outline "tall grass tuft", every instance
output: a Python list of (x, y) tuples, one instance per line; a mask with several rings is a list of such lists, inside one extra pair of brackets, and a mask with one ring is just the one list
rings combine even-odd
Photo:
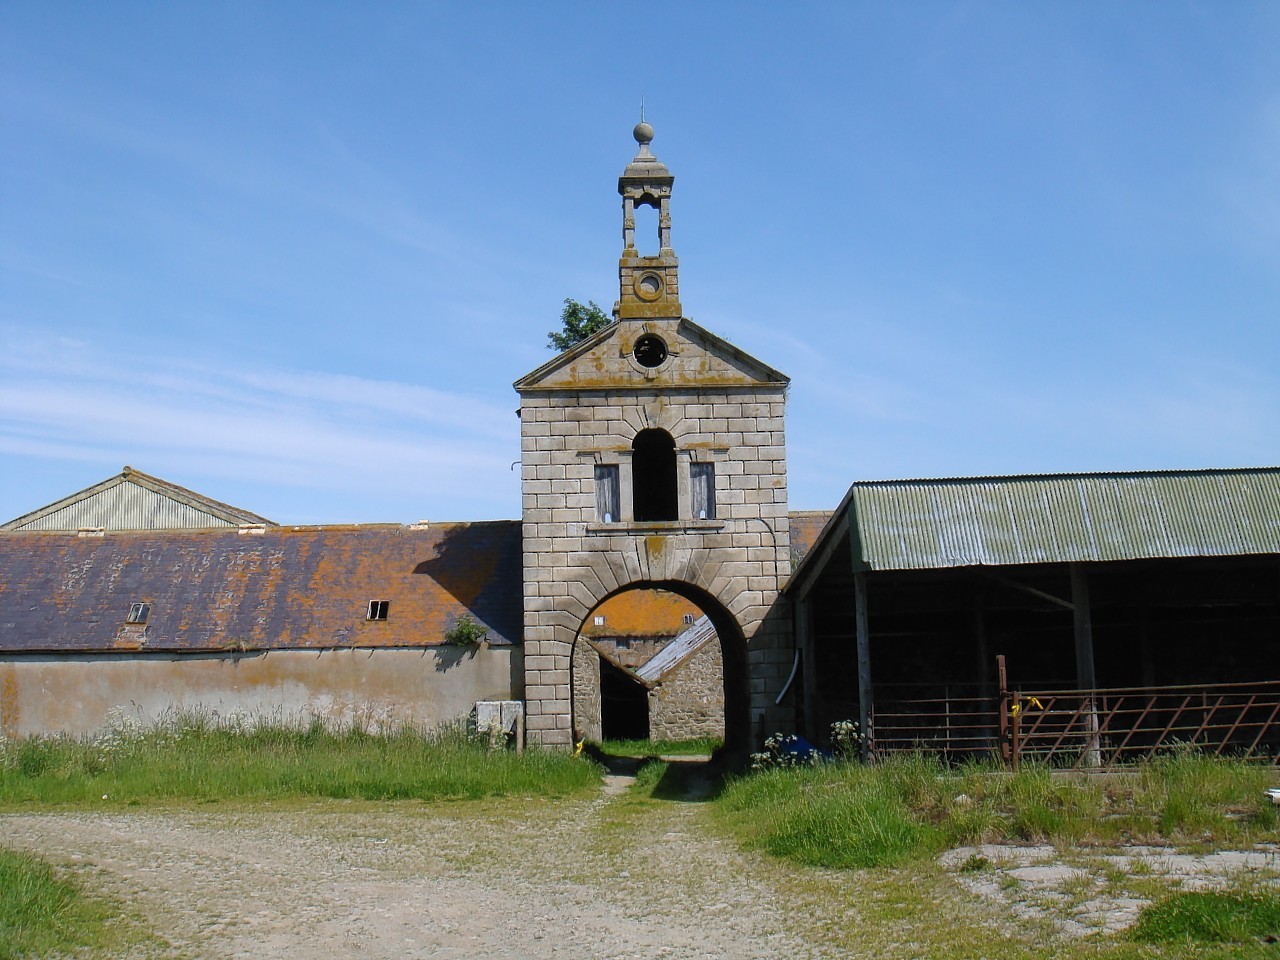
[(1131, 939), (1144, 943), (1165, 944), (1198, 942), (1205, 943), (1242, 943), (1266, 937), (1280, 937), (1280, 896), (1273, 890), (1257, 889), (1240, 891), (1191, 891), (1177, 893), (1144, 909), (1128, 934)]
[(1174, 842), (1212, 840), (1242, 842), (1273, 837), (1277, 814), (1263, 794), (1276, 777), (1273, 770), (1240, 762), (1200, 757), (1161, 759), (1130, 773), (1095, 776), (1063, 773), (1028, 765), (1015, 774), (988, 763), (948, 770), (935, 760), (916, 756), (893, 758), (873, 767), (837, 762), (762, 771), (731, 781), (716, 801), (716, 814), (726, 829), (746, 844), (801, 863), (838, 868), (888, 866), (930, 855), (944, 847), (989, 842), (1111, 843), (1129, 840)]
[(853, 868), (893, 866), (937, 847), (937, 831), (917, 819), (891, 783), (859, 783), (860, 789), (825, 796), (803, 795), (798, 805), (764, 840), (763, 845), (770, 853), (808, 865)]
[(668, 773), (670, 765), (666, 761), (656, 760), (651, 760), (640, 765), (636, 773), (634, 789), (647, 795), (652, 794)]
[(849, 868), (893, 865), (937, 849), (942, 835), (918, 811), (928, 806), (925, 780), (931, 775), (932, 765), (924, 760), (910, 760), (875, 769), (846, 763), (768, 770), (731, 782), (717, 802), (726, 823), (752, 846), (758, 846), (775, 855), (809, 865)]
[(599, 769), (591, 761), (564, 753), (492, 751), (457, 727), (427, 732), (408, 728), (377, 734), (354, 728), (335, 732), (321, 723), (247, 722), (196, 714), (172, 717), (154, 727), (120, 725), (96, 739), (32, 738), (0, 746), (0, 803), (83, 803), (318, 797), (367, 799), (371, 800), (469, 798), (518, 795), (563, 796), (591, 789), (599, 783)]
[(1256, 798), (1275, 782), (1273, 773), (1265, 766), (1226, 762), (1197, 753), (1183, 751), (1162, 757), (1141, 768), (1143, 787), (1152, 799), (1160, 831), (1167, 835), (1219, 834), (1231, 830), (1241, 818), (1262, 829), (1275, 829), (1278, 821), (1276, 807), (1271, 804), (1259, 805)]
[(113, 945), (130, 935), (129, 926), (111, 922), (119, 915), (110, 903), (86, 897), (75, 883), (59, 878), (50, 867), (35, 857), (0, 848), (0, 958), (38, 957), (69, 955), (82, 948), (100, 948)]
[[(1108, 812), (1108, 795), (1103, 783), (1089, 778), (1065, 776), (1048, 768), (1025, 764), (1016, 775), (990, 763), (966, 766), (955, 772), (948, 772), (938, 783), (947, 785), (953, 792), (949, 809), (942, 818), (950, 843), (977, 843), (1007, 839), (1026, 841), (1079, 841), (1088, 831), (1097, 831), (1097, 824)], [(955, 797), (965, 798), (957, 804)], [(947, 791), (936, 788), (941, 795)]]

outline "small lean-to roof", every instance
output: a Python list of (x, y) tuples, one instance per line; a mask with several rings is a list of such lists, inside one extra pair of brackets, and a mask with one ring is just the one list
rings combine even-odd
[(1280, 553), (1280, 467), (1242, 469), (1078, 474), (864, 482), (855, 482), (792, 580), (793, 585), (808, 577), (840, 538), (852, 531), (856, 566), (865, 570), (917, 570), (967, 566), (1028, 564)]
[(718, 634), (709, 617), (702, 616), (675, 638), (640, 668), (634, 671), (635, 675), (647, 684), (652, 685), (658, 683), (686, 662), (709, 642), (718, 639)]
[[(522, 635), (521, 530), (519, 521), (492, 522), (147, 532), (92, 535), (29, 532), (0, 535), (0, 651), (204, 651), (350, 647), (417, 647), (441, 644), (445, 632), (464, 614), (485, 626), (493, 643), (519, 643)], [(134, 602), (151, 604), (145, 625), (124, 623)], [(390, 601), (386, 621), (367, 620), (370, 600)]]
[(245, 524), (273, 524), (269, 520), (250, 512), (210, 498), (185, 488), (126, 466), (120, 474), (1, 525), (0, 531), (76, 531), (82, 529), (102, 529), (111, 531), (235, 527)]

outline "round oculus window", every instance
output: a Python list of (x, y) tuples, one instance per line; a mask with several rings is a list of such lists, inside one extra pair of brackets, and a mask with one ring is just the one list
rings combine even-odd
[(663, 283), (662, 279), (657, 273), (644, 273), (637, 277), (633, 284), (637, 296), (642, 300), (651, 302), (658, 299), (662, 295)]
[(639, 364), (647, 368), (655, 368), (664, 362), (668, 355), (667, 345), (660, 337), (654, 334), (644, 334), (637, 339), (633, 349), (633, 355)]

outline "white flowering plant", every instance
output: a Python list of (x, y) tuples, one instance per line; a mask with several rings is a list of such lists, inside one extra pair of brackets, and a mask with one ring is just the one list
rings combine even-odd
[(859, 758), (864, 738), (858, 723), (851, 720), (840, 720), (832, 724), (830, 730), (831, 751), (825, 751), (815, 748), (804, 738), (794, 734), (776, 733), (765, 740), (762, 751), (750, 755), (751, 769), (757, 771), (772, 769), (812, 766), (828, 760), (855, 760)]
[(859, 758), (865, 737), (856, 721), (846, 719), (834, 722), (830, 729), (830, 739), (832, 752), (835, 758), (843, 760), (853, 760)]
[(750, 755), (751, 767), (753, 771), (799, 767), (815, 765), (822, 760), (821, 754), (802, 738), (793, 734), (775, 733), (764, 741), (763, 750)]

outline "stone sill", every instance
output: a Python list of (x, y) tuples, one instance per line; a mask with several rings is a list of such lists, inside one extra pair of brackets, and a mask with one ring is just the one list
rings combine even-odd
[(586, 525), (587, 535), (633, 535), (656, 534), (705, 533), (723, 530), (727, 524), (724, 520), (714, 519), (709, 520), (639, 521), (609, 523), (593, 522)]

